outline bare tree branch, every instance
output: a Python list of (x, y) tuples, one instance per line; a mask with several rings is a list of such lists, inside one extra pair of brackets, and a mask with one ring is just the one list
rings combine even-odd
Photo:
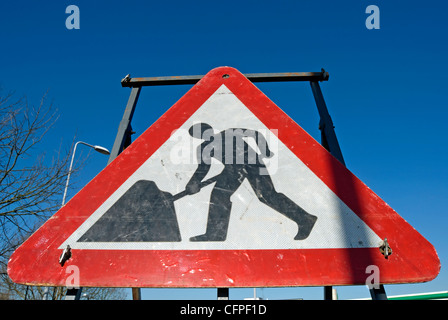
[(12, 94), (0, 97), (0, 226), (4, 237), (8, 238), (8, 234), (14, 231), (14, 226), (20, 231), (29, 230), (27, 217), (48, 217), (57, 207), (54, 197), (62, 193), (64, 185), (64, 179), (67, 173), (67, 165), (69, 157), (69, 151), (63, 155), (59, 152), (57, 156), (49, 161), (45, 158), (45, 154), (41, 154), (33, 158), (34, 147), (41, 141), (57, 119), (57, 115), (52, 105), (46, 103), (45, 95), (37, 108), (29, 107), (25, 97), (12, 102)]

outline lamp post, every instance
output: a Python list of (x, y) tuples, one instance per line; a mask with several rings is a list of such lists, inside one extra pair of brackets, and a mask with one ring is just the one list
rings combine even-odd
[[(109, 150), (101, 146), (96, 145), (92, 145), (82, 141), (78, 141), (75, 145), (73, 151), (70, 165), (68, 173), (65, 187), (61, 207), (64, 206), (68, 187), (73, 164), (76, 151), (78, 144), (83, 144), (92, 148), (96, 151), (100, 153), (105, 155), (109, 155), (110, 154)], [(50, 287), (47, 287), (44, 289), (43, 300), (48, 300), (49, 288)]]
[(68, 187), (74, 159), (75, 154), (78, 144), (83, 144), (92, 148), (96, 151), (100, 153), (105, 155), (109, 155), (110, 154), (109, 150), (103, 147), (97, 145), (93, 145), (86, 143), (82, 141), (78, 141), (75, 145), (74, 148), (70, 165), (65, 188), (62, 201), (62, 207), (65, 203), (66, 195)]

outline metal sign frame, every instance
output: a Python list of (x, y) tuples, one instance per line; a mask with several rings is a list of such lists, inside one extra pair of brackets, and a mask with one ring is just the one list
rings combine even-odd
[[(333, 122), (328, 111), (319, 83), (323, 81), (328, 81), (329, 77), (329, 73), (322, 68), (320, 72), (299, 72), (277, 73), (259, 73), (243, 74), (252, 82), (309, 82), (316, 104), (320, 118), (319, 125), (319, 129), (321, 132), (321, 144), (325, 148), (336, 158), (345, 165), (341, 150), (335, 132)], [(130, 87), (131, 91), (122, 119), (119, 125), (118, 130), (108, 163), (112, 162), (120, 153), (132, 143), (132, 134), (134, 134), (131, 123), (142, 87), (149, 86), (178, 85), (186, 84), (193, 85), (202, 79), (203, 75), (184, 76), (150, 77), (131, 78), (128, 74), (121, 82), (122, 87)], [(387, 296), (383, 285), (380, 285), (378, 289), (374, 288), (370, 289), (371, 296), (373, 300), (386, 300)], [(79, 299), (81, 288), (77, 289), (72, 289), (67, 291), (66, 300), (72, 300)], [(217, 298), (220, 300), (229, 298), (229, 288), (217, 288)], [(324, 300), (332, 300), (332, 287), (328, 286), (324, 288)], [(132, 288), (133, 300), (141, 300), (141, 292), (140, 288)]]

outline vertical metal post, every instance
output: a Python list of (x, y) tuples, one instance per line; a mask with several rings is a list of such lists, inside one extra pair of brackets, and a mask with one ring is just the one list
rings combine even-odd
[(320, 117), (319, 129), (321, 130), (321, 134), (322, 144), (328, 151), (342, 163), (345, 164), (339, 144), (334, 130), (334, 126), (326, 105), (318, 82), (315, 81), (310, 82), (312, 90), (316, 103)]
[(372, 299), (373, 300), (388, 300), (385, 290), (384, 286), (381, 283), (378, 289), (375, 288), (369, 289)]
[(141, 300), (141, 289), (139, 288), (132, 288), (132, 294), (133, 300)]
[[(335, 157), (343, 164), (345, 164), (339, 144), (334, 130), (334, 126), (323, 97), (323, 95), (318, 82), (316, 81), (311, 81), (310, 83), (320, 117), (319, 129), (321, 130), (321, 144)], [(387, 296), (383, 285), (378, 289), (373, 288), (369, 290), (373, 300), (387, 300)], [(331, 286), (325, 286), (324, 289), (324, 300), (331, 300), (333, 299)]]
[[(333, 123), (324, 100), (323, 95), (318, 82), (316, 81), (311, 81), (310, 83), (320, 117), (319, 128), (321, 131), (321, 145), (325, 148), (342, 163), (345, 164), (335, 132)], [(324, 300), (333, 300), (333, 286), (324, 286)]]
[(331, 286), (324, 286), (324, 300), (333, 300), (333, 287)]
[(83, 288), (70, 288), (72, 289), (67, 289), (66, 296), (65, 295), (65, 300), (80, 300), (82, 289)]
[(217, 299), (220, 300), (229, 300), (229, 288), (217, 288)]
[(123, 117), (120, 123), (115, 141), (108, 161), (108, 164), (118, 156), (131, 142), (132, 129), (131, 124), (132, 119), (138, 99), (142, 87), (133, 87), (127, 104), (125, 110)]
[[(133, 133), (131, 123), (138, 99), (141, 91), (141, 87), (132, 87), (132, 89), (124, 112), (123, 117), (120, 123), (115, 141), (108, 161), (108, 164), (112, 162), (123, 150), (131, 144), (131, 136)], [(141, 300), (141, 288), (132, 288), (132, 294), (133, 300)]]

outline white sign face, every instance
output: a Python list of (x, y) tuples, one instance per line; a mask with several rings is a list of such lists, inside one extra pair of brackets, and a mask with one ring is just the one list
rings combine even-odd
[[(356, 248), (378, 247), (383, 241), (350, 209), (296, 156), (274, 134), (283, 128), (267, 128), (224, 84), (136, 171), (61, 245), (61, 250), (68, 245), (74, 249), (139, 250), (221, 250), (276, 249)], [(240, 162), (230, 163), (223, 161), (225, 150), (218, 150), (216, 143), (210, 156), (204, 172), (198, 172), (203, 160), (198, 160), (197, 153), (205, 141), (190, 135), (189, 128), (198, 123), (207, 123), (212, 129), (210, 142), (224, 136), (230, 129), (239, 131), (241, 139), (256, 153), (254, 165), (247, 165)], [(161, 238), (143, 238), (141, 228), (146, 218), (139, 215), (150, 215), (159, 209), (157, 227)], [(215, 182), (194, 191), (193, 177), (198, 176), (204, 181), (214, 177)], [(132, 193), (127, 203), (132, 203), (132, 208), (124, 210), (117, 205)], [(255, 137), (266, 140), (269, 157), (259, 157), (267, 152)], [(309, 225), (298, 218), (300, 209), (304, 216), (311, 217)], [(187, 189), (190, 191), (178, 199), (171, 198)], [(231, 185), (228, 189), (220, 188), (224, 185)], [(164, 195), (154, 202), (156, 195)], [(221, 229), (214, 233), (212, 229)], [(262, 159), (260, 166), (257, 159)]]

